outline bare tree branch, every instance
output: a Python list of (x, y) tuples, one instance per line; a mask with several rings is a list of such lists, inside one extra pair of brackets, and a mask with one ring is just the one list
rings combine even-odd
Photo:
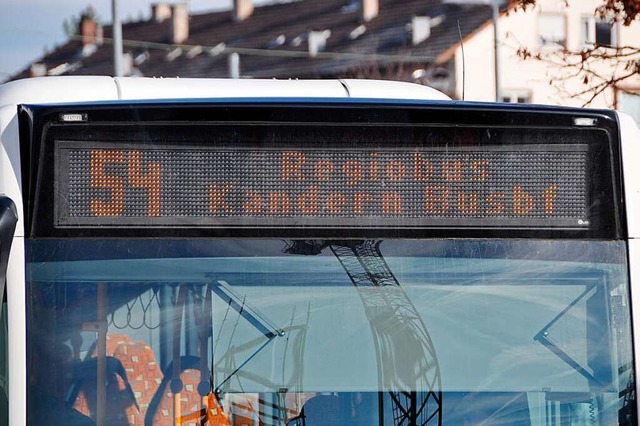
[[(591, 104), (597, 97), (609, 89), (614, 89), (629, 93), (625, 88), (625, 81), (637, 78), (640, 74), (640, 46), (608, 46), (595, 44), (589, 46), (585, 46), (580, 50), (572, 51), (562, 47), (552, 53), (531, 51), (522, 47), (517, 49), (517, 55), (524, 59), (544, 61), (558, 71), (553, 77), (550, 82), (558, 91), (571, 98), (585, 99), (584, 106)], [(619, 22), (627, 26), (640, 19), (640, 0), (602, 0), (602, 4), (594, 10), (594, 15), (611, 22)], [(536, 5), (537, 0), (510, 0), (511, 8), (527, 10)], [(584, 87), (580, 89), (569, 92), (565, 89), (567, 82), (580, 78)], [(567, 6), (580, 0), (564, 0)]]

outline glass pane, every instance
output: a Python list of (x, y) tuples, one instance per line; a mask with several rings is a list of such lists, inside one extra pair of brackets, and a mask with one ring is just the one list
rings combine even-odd
[(611, 24), (607, 22), (597, 21), (595, 25), (596, 33), (595, 31), (596, 37), (596, 44), (601, 45), (612, 45), (612, 29)]
[(105, 424), (171, 424), (175, 416), (185, 425), (205, 415), (209, 424), (294, 425), (369, 425), (433, 424), (454, 425), (549, 425), (562, 424), (617, 425), (632, 404), (633, 377), (625, 244), (621, 242), (466, 240), (380, 241), (32, 240), (28, 242), (28, 336), (29, 424), (105, 419)]
[(557, 45), (564, 46), (566, 39), (566, 25), (564, 16), (560, 15), (540, 15), (538, 18), (538, 31), (541, 45)]
[(633, 94), (621, 92), (619, 96), (619, 106), (620, 110), (630, 115), (635, 121), (640, 126), (640, 94)]
[(581, 23), (582, 37), (583, 43), (588, 44), (594, 44), (594, 37), (595, 37), (593, 33), (594, 19), (593, 17), (582, 17)]

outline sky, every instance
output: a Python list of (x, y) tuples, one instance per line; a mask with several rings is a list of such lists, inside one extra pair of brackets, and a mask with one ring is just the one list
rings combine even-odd
[[(64, 20), (79, 16), (81, 12), (90, 5), (97, 11), (98, 19), (104, 24), (108, 24), (112, 21), (111, 10), (111, 0), (0, 0), (0, 82), (5, 80), (11, 75), (19, 71), (35, 60), (43, 56), (45, 49), (51, 50), (66, 41), (63, 25)], [(162, 0), (118, 0), (120, 18), (124, 22), (128, 19), (136, 20), (141, 16), (148, 20), (150, 15), (151, 3), (157, 3)], [(230, 9), (232, 5), (232, 0), (187, 0), (191, 12), (201, 12), (213, 10)], [(174, 0), (166, 2), (175, 3), (180, 1)]]

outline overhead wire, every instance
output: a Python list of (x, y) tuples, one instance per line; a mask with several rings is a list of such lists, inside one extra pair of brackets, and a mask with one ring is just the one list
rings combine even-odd
[[(123, 45), (127, 47), (168, 50), (182, 49), (187, 51), (193, 49), (202, 49), (202, 51), (214, 56), (236, 53), (241, 55), (252, 56), (276, 57), (287, 58), (309, 58), (309, 54), (307, 51), (295, 50), (252, 48), (228, 46), (223, 43), (219, 43), (215, 45), (185, 44), (157, 42), (127, 39), (123, 39)], [(435, 60), (434, 56), (415, 55), (417, 56), (390, 54), (366, 53), (340, 52), (334, 52), (320, 51), (312, 58), (317, 59), (349, 59), (381, 61), (392, 62), (431, 62)], [(83, 41), (87, 37), (80, 35), (71, 35), (70, 39), (76, 41)], [(111, 44), (113, 40), (111, 38), (102, 37), (103, 43)]]

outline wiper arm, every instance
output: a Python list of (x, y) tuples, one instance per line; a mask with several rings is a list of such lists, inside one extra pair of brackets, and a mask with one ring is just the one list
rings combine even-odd
[(533, 337), (534, 341), (537, 341), (548, 349), (564, 362), (588, 380), (593, 382), (600, 386), (604, 386), (600, 381), (575, 359), (572, 357), (549, 338), (550, 330), (554, 324), (555, 324), (562, 318), (575, 306), (589, 294), (594, 288), (596, 284), (591, 284), (546, 325)]
[[(285, 331), (280, 329), (267, 319), (265, 315), (258, 312), (257, 309), (250, 307), (246, 302), (245, 297), (241, 297), (234, 292), (226, 281), (221, 280), (211, 287), (214, 293), (224, 301), (246, 320), (269, 339), (278, 336), (284, 336)], [(242, 300), (241, 304), (238, 300)]]
[(255, 351), (244, 361), (234, 370), (216, 387), (214, 391), (216, 395), (219, 394), (220, 390), (224, 384), (228, 382), (232, 378), (248, 363), (272, 341), (277, 335), (273, 335)]
[[(275, 337), (286, 335), (285, 331), (277, 327), (262, 314), (255, 309), (247, 305), (245, 297), (241, 297), (234, 292), (226, 281), (218, 280), (216, 285), (212, 285), (211, 288), (214, 293), (236, 311), (242, 317), (246, 320), (268, 339), (221, 382), (216, 387), (214, 391), (216, 395), (219, 394), (221, 387), (233, 377), (248, 363), (270, 343), (271, 343)], [(213, 365), (211, 370), (213, 373)]]

